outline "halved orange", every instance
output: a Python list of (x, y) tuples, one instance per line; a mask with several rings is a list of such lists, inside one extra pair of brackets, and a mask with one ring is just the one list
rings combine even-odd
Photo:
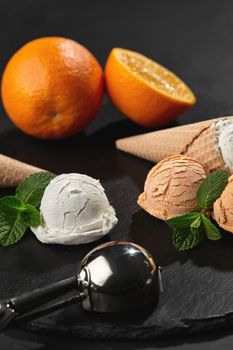
[(119, 48), (114, 48), (110, 53), (106, 63), (105, 72), (106, 87), (109, 96), (113, 103), (121, 112), (140, 125), (147, 127), (153, 127), (168, 123), (173, 120), (184, 111), (193, 106), (196, 101), (195, 96), (185, 83), (173, 73), (159, 64), (139, 53)]

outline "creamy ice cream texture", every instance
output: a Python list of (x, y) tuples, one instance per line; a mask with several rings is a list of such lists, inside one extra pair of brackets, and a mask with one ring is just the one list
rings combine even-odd
[(116, 216), (114, 208), (110, 205), (103, 188), (99, 181), (88, 176), (81, 174), (72, 173), (70, 174), (63, 174), (58, 176), (52, 180), (45, 190), (41, 203), (40, 210), (44, 220), (43, 224), (35, 228), (31, 228), (34, 233), (39, 240), (44, 243), (71, 244), (81, 244), (91, 242), (101, 238), (105, 235), (116, 225), (118, 220)]
[(169, 157), (161, 161), (155, 166), (149, 172), (145, 182), (144, 191), (138, 198), (138, 204), (151, 215), (164, 220), (184, 214), (197, 208), (196, 194), (202, 182), (206, 176), (206, 172), (201, 164), (194, 159), (184, 156), (179, 155), (177, 156)]
[(221, 195), (215, 202), (213, 208), (213, 218), (215, 219), (219, 226), (228, 231), (232, 233), (233, 233), (233, 175), (228, 178), (228, 183)]
[(233, 121), (231, 120), (223, 120), (218, 122), (213, 125), (216, 131), (216, 147), (219, 152), (220, 152), (226, 167), (232, 174), (233, 172)]

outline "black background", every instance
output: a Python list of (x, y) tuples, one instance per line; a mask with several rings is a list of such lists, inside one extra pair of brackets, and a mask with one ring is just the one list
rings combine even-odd
[[(0, 0), (0, 66), (1, 74), (7, 61), (18, 48), (28, 41), (37, 37), (56, 35), (73, 38), (90, 49), (103, 66), (112, 47), (123, 47), (141, 52), (168, 67), (184, 79), (194, 92), (198, 101), (195, 107), (180, 118), (179, 122), (190, 122), (218, 115), (230, 115), (233, 111), (233, 1), (193, 1), (183, 0), (157, 1), (153, 0), (141, 1), (126, 0), (122, 1), (105, 0), (61, 1)], [(47, 349), (52, 348), (63, 349), (66, 345), (71, 349), (79, 347), (83, 349), (90, 347), (97, 349), (140, 349), (163, 348), (190, 349), (206, 347), (213, 349), (230, 348), (233, 339), (228, 333), (208, 334), (185, 339), (161, 340), (156, 342), (82, 341), (62, 337), (58, 338), (27, 333), (22, 331), (11, 330), (0, 336), (0, 349)], [(17, 130), (6, 116), (1, 105), (0, 116), (0, 151), (23, 160), (34, 162), (42, 167), (51, 168), (50, 157), (43, 154), (49, 149), (42, 142), (32, 140)], [(124, 119), (105, 98), (102, 107), (96, 119), (86, 130), (86, 135), (93, 135), (93, 141), (97, 136), (100, 153), (108, 144), (110, 139), (143, 131)], [(103, 167), (105, 161), (100, 157), (83, 163), (82, 170), (95, 177), (106, 178), (114, 177), (114, 164), (110, 162)], [(53, 171), (72, 171), (71, 159), (61, 160), (60, 153), (54, 155)], [(70, 140), (57, 144), (58, 150), (66, 149), (74, 143), (78, 147), (79, 141)], [(92, 157), (92, 139), (88, 137), (87, 151), (83, 158)]]

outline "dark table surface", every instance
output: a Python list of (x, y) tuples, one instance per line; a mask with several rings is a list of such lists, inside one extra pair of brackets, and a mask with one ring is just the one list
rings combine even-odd
[[(127, 0), (122, 1), (104, 0), (63, 1), (47, 0), (0, 0), (0, 72), (2, 72), (7, 61), (14, 52), (25, 43), (37, 37), (53, 35), (69, 37), (78, 41), (90, 49), (103, 66), (107, 56), (112, 47), (121, 47), (131, 49), (145, 54), (171, 69), (187, 82), (197, 96), (197, 103), (195, 107), (180, 117), (179, 121), (191, 122), (219, 115), (231, 115), (233, 111), (233, 91), (232, 87), (233, 67), (233, 47), (232, 43), (233, 25), (233, 2), (229, 0), (218, 1), (210, 0), (198, 0), (194, 1), (182, 0), (149, 0), (145, 1)], [(67, 346), (70, 350), (75, 348), (112, 349), (157, 349), (161, 348), (174, 349), (195, 349), (199, 348), (220, 349), (232, 348), (233, 337), (229, 331), (216, 332), (188, 338), (166, 339), (155, 341), (93, 341), (73, 339), (66, 337), (52, 337), (13, 329), (0, 335), (0, 350), (11, 349), (63, 349)], [(14, 153), (14, 144), (17, 140), (17, 135), (27, 143), (27, 137), (16, 131), (0, 105), (0, 145), (6, 154)], [(123, 118), (112, 106), (106, 96), (103, 105), (94, 122), (87, 128), (86, 133), (90, 134)], [(27, 160), (29, 154), (21, 144), (18, 149), (18, 158)], [(130, 123), (124, 123), (125, 134), (136, 132), (137, 128)], [(16, 136), (16, 138), (6, 140), (5, 135)], [(114, 128), (110, 128), (110, 132), (114, 132)]]

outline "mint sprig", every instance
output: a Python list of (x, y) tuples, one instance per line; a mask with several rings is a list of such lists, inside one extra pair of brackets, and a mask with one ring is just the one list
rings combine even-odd
[(228, 171), (222, 170), (216, 170), (216, 171), (207, 176), (202, 183), (197, 193), (197, 202), (200, 208), (204, 209), (208, 209), (211, 208), (216, 199), (219, 198), (222, 192), (226, 186), (228, 181), (229, 175)]
[(208, 175), (202, 183), (197, 193), (197, 201), (199, 208), (196, 210), (183, 215), (166, 220), (166, 222), (173, 230), (173, 234), (172, 241), (175, 248), (180, 251), (189, 250), (200, 244), (204, 239), (215, 240), (221, 239), (222, 235), (219, 229), (209, 218), (210, 211), (216, 199), (219, 198), (227, 183), (229, 176), (229, 172), (222, 170), (218, 170)]
[(174, 230), (172, 238), (172, 241), (174, 246), (177, 250), (182, 251), (188, 250), (193, 248), (199, 244), (203, 238), (203, 236), (201, 232), (198, 229), (191, 227), (189, 231), (188, 232), (185, 230), (178, 230), (180, 231)]
[(222, 235), (218, 228), (213, 224), (209, 218), (202, 214), (202, 221), (206, 234), (206, 235), (209, 240), (217, 240), (221, 239)]
[(194, 222), (198, 219), (199, 219), (200, 213), (196, 211), (194, 211), (181, 216), (178, 216), (167, 220), (166, 223), (172, 228), (176, 230), (180, 230), (188, 228)]
[(7, 196), (0, 198), (0, 245), (7, 246), (17, 243), (24, 235), (28, 227), (38, 227), (42, 222), (42, 217), (38, 209), (45, 189), (55, 176), (54, 174), (47, 172), (40, 172), (32, 175), (27, 178), (17, 187), (15, 196)]
[(7, 246), (18, 242), (22, 237), (26, 231), (26, 227), (22, 221), (19, 212), (15, 211), (11, 216), (9, 220), (9, 217), (4, 213), (0, 212), (0, 244), (3, 246)]
[(34, 207), (38, 207), (39, 206), (45, 189), (53, 178), (55, 177), (55, 175), (49, 172), (40, 172), (35, 174), (34, 174), (25, 179), (16, 189), (16, 194), (15, 196), (20, 199), (26, 203), (33, 205)]

